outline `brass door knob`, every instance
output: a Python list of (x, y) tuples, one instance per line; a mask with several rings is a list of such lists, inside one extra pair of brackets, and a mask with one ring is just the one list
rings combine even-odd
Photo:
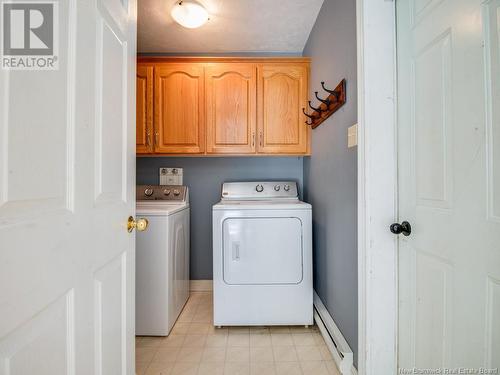
[(131, 216), (129, 216), (127, 224), (127, 228), (128, 232), (132, 232), (134, 230), (132, 229), (137, 229), (139, 231), (145, 231), (147, 228), (149, 223), (147, 219), (145, 218), (140, 218), (136, 220)]

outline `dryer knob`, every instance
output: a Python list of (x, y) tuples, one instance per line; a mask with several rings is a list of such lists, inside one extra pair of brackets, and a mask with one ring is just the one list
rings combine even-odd
[(259, 184), (256, 186), (256, 191), (258, 192), (262, 192), (264, 189), (263, 185)]
[(180, 195), (180, 191), (178, 189), (174, 189), (174, 191), (173, 192), (175, 196), (176, 196)]
[(279, 185), (275, 185), (274, 188), (274, 190), (278, 192), (279, 191), (280, 191), (281, 186)]
[(169, 196), (171, 192), (170, 189), (164, 189), (163, 193), (165, 196)]
[(288, 185), (284, 185), (284, 190), (288, 192), (290, 190), (290, 186)]
[(151, 188), (147, 188), (146, 190), (145, 188), (144, 194), (149, 197), (153, 195), (153, 189)]

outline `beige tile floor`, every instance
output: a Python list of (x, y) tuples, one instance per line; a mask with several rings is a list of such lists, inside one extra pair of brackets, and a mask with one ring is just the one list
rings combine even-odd
[(316, 327), (307, 328), (301, 327), (244, 327), (216, 328), (212, 326), (213, 310), (211, 293), (196, 292), (191, 294), (190, 298), (169, 336), (165, 338), (143, 337), (136, 337), (136, 371), (138, 375), (326, 375), (339, 373), (329, 351)]

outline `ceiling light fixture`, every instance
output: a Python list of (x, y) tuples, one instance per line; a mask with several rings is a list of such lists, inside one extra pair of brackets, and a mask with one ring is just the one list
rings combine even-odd
[(209, 17), (206, 9), (200, 4), (195, 1), (191, 0), (180, 0), (182, 1), (177, 1), (171, 10), (171, 15), (175, 21), (184, 27), (189, 28), (197, 28), (201, 26), (207, 22)]

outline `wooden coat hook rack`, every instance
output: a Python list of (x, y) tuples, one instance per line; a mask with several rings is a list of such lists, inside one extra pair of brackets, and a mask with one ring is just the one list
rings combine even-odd
[(313, 129), (317, 127), (341, 107), (346, 103), (346, 81), (344, 78), (334, 90), (330, 90), (325, 87), (324, 82), (321, 82), (322, 89), (329, 93), (328, 97), (325, 99), (319, 98), (317, 90), (315, 93), (316, 98), (320, 101), (319, 107), (313, 107), (310, 100), (309, 102), (309, 106), (312, 111), (309, 115), (304, 107), (302, 110), (305, 116), (306, 116), (311, 120), (306, 122), (306, 124), (310, 125)]

